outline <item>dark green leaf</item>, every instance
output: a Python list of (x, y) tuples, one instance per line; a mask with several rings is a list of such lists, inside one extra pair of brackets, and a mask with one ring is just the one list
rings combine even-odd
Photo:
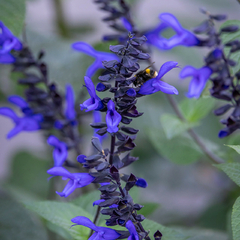
[(233, 240), (239, 240), (240, 238), (240, 198), (239, 196), (233, 206), (232, 215), (232, 226), (233, 236)]
[(1, 191), (0, 196), (0, 240), (14, 240), (12, 239), (20, 240), (46, 240), (48, 239), (46, 231), (39, 220), (34, 217), (19, 203), (14, 200), (8, 195)]
[(240, 154), (240, 145), (225, 145), (233, 149), (239, 154)]
[(52, 223), (60, 227), (65, 229), (74, 239), (81, 240), (86, 240), (88, 237), (90, 230), (82, 226), (77, 225), (71, 228), (72, 224), (71, 219), (77, 216), (84, 216), (92, 220), (93, 220), (93, 218), (90, 214), (80, 207), (73, 205), (75, 204), (67, 203), (63, 203), (52, 201), (43, 201), (41, 202), (26, 202), (24, 203), (27, 208), (35, 212), (40, 216)]

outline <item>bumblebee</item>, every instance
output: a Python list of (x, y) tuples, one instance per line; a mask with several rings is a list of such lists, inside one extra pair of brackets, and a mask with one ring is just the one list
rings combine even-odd
[(149, 66), (143, 70), (139, 71), (134, 77), (135, 77), (135, 80), (133, 82), (134, 86), (140, 86), (142, 85), (147, 81), (151, 79), (156, 77), (158, 74), (158, 72), (151, 69), (149, 68), (153, 65), (151, 65)]

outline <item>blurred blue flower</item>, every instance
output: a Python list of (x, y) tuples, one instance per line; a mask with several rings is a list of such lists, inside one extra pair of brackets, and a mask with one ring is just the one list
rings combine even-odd
[[(147, 43), (151, 44), (160, 49), (167, 50), (180, 45), (189, 47), (198, 45), (200, 41), (199, 40), (194, 34), (187, 30), (182, 27), (179, 22), (175, 16), (169, 13), (163, 13), (159, 15), (159, 17), (162, 22), (156, 28), (145, 33), (145, 35), (148, 39)], [(167, 28), (172, 28), (176, 33), (175, 35), (168, 39), (167, 39), (162, 36), (161, 35), (162, 31), (166, 29)]]
[(133, 29), (131, 23), (124, 17), (122, 17), (121, 20), (124, 27), (128, 32), (132, 32)]
[(80, 225), (82, 225), (91, 229), (95, 231), (91, 237), (88, 239), (93, 240), (114, 240), (121, 236), (120, 235), (119, 233), (118, 233), (113, 229), (105, 227), (100, 227), (95, 225), (91, 220), (86, 217), (82, 216), (79, 216), (72, 219), (70, 220), (75, 224), (71, 226)]
[(117, 56), (115, 54), (103, 52), (97, 51), (90, 45), (84, 42), (75, 42), (77, 43), (73, 43), (72, 46), (73, 49), (84, 53), (95, 58), (95, 62), (87, 69), (86, 76), (91, 77), (92, 77), (97, 70), (101, 68), (104, 68), (102, 64), (102, 61), (119, 60)]
[(118, 131), (118, 125), (120, 122), (122, 118), (120, 114), (115, 110), (115, 105), (113, 101), (111, 100), (110, 99), (107, 105), (107, 109), (108, 108), (106, 116), (107, 130), (110, 133), (114, 133)]
[(0, 63), (5, 64), (12, 63), (16, 60), (15, 59), (10, 53), (11, 50), (15, 50), (17, 51), (22, 49), (22, 45), (20, 41), (16, 38), (6, 26), (4, 26), (3, 22), (0, 21)]
[(54, 165), (56, 167), (62, 166), (62, 165), (66, 159), (68, 154), (67, 146), (65, 142), (61, 142), (57, 137), (50, 135), (47, 141), (47, 143), (50, 145), (54, 147), (53, 153)]
[[(72, 86), (69, 84), (67, 84), (66, 87), (66, 102), (65, 117), (70, 121), (73, 126), (77, 124), (76, 117), (76, 115), (74, 103), (74, 92)], [(57, 120), (54, 124), (57, 129), (62, 129), (64, 125), (63, 125), (61, 121)]]
[(138, 234), (134, 225), (131, 220), (128, 220), (125, 226), (129, 231), (130, 233), (130, 237), (129, 235), (128, 240), (139, 240)]
[(76, 188), (80, 188), (85, 186), (91, 183), (94, 179), (94, 177), (93, 177), (87, 173), (72, 173), (68, 172), (65, 168), (61, 167), (53, 167), (46, 172), (49, 174), (55, 176), (62, 176), (63, 181), (64, 180), (69, 179), (68, 183), (67, 184), (62, 192), (55, 192), (62, 197), (68, 197)]
[(199, 69), (197, 69), (191, 66), (187, 66), (183, 68), (179, 75), (181, 79), (191, 76), (192, 78), (192, 79), (189, 86), (189, 90), (187, 94), (187, 97), (191, 98), (194, 97), (199, 98), (205, 86), (207, 81), (212, 73), (212, 70), (208, 67), (203, 67)]
[(145, 179), (141, 178), (138, 178), (135, 184), (135, 185), (139, 187), (146, 188), (148, 185)]
[(30, 108), (27, 102), (22, 98), (18, 96), (12, 96), (8, 98), (9, 102), (13, 103), (14, 104), (18, 107), (20, 108), (24, 115), (23, 117), (18, 117), (14, 111), (10, 108), (6, 107), (1, 107), (0, 110), (0, 114), (7, 117), (11, 118), (15, 124), (15, 126), (7, 135), (8, 140), (17, 134), (22, 131), (33, 131), (37, 130), (41, 128), (40, 124), (43, 120), (43, 116), (40, 114), (34, 114)]
[(164, 63), (161, 67), (156, 78), (153, 78), (147, 81), (143, 84), (138, 92), (138, 94), (145, 95), (149, 95), (159, 91), (161, 91), (168, 94), (178, 94), (178, 92), (176, 88), (160, 80), (164, 75), (172, 69), (177, 67), (177, 62), (170, 61), (165, 63)]
[(97, 95), (95, 89), (95, 87), (92, 81), (89, 77), (85, 76), (84, 79), (86, 85), (85, 86), (87, 89), (90, 96), (90, 99), (86, 100), (83, 104), (80, 104), (81, 110), (86, 109), (86, 112), (93, 110), (100, 110), (103, 106), (103, 105), (100, 98)]

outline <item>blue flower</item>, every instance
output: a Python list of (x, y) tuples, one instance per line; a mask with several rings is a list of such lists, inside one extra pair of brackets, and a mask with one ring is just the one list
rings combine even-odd
[(145, 179), (141, 178), (138, 178), (135, 184), (135, 185), (139, 187), (146, 188), (148, 185)]
[[(160, 49), (162, 49), (167, 50), (180, 45), (189, 47), (198, 45), (200, 41), (199, 40), (194, 34), (187, 30), (182, 27), (179, 22), (175, 16), (169, 13), (163, 13), (159, 15), (159, 17), (162, 22), (154, 29), (150, 31), (145, 33), (145, 35), (148, 39), (147, 43), (151, 44)], [(161, 36), (161, 32), (167, 28), (172, 28), (176, 33), (175, 35), (168, 39), (165, 38)]]
[(79, 216), (72, 219), (70, 220), (75, 224), (71, 226), (80, 225), (82, 225), (91, 229), (95, 231), (91, 237), (90, 236), (89, 240), (114, 240), (121, 236), (120, 235), (120, 234), (113, 229), (112, 229), (105, 227), (101, 227), (97, 226), (89, 219), (83, 216)]
[(30, 108), (29, 107), (28, 103), (22, 98), (18, 96), (12, 96), (8, 98), (9, 102), (13, 103), (21, 109), (24, 115), (23, 117), (18, 117), (15, 112), (11, 109), (7, 107), (4, 107), (0, 108), (0, 114), (4, 116), (6, 116), (12, 119), (15, 124), (15, 127), (8, 133), (7, 138), (9, 139), (16, 135), (17, 134), (22, 131), (33, 131), (37, 130), (41, 128), (40, 124), (43, 120), (43, 118), (41, 114), (34, 114)]
[(120, 122), (122, 118), (120, 114), (115, 110), (115, 105), (113, 101), (111, 100), (110, 99), (107, 105), (107, 109), (108, 108), (106, 116), (107, 130), (110, 133), (114, 133), (118, 131), (118, 125)]
[[(76, 120), (76, 116), (74, 102), (74, 92), (72, 86), (69, 84), (67, 84), (66, 87), (66, 106), (65, 113), (66, 119), (68, 119), (71, 123), (73, 126), (77, 124)], [(62, 129), (64, 125), (63, 125), (61, 121), (57, 120), (55, 123), (55, 127), (58, 129)]]
[(89, 77), (85, 76), (84, 79), (86, 85), (85, 86), (87, 89), (90, 96), (90, 99), (86, 100), (83, 104), (80, 104), (81, 110), (86, 109), (86, 112), (93, 110), (100, 110), (103, 106), (103, 105), (100, 98), (97, 95), (95, 89), (95, 87), (92, 81)]
[(129, 231), (130, 233), (130, 237), (129, 235), (128, 240), (139, 240), (139, 237), (135, 227), (131, 220), (128, 220), (125, 226)]
[(62, 166), (63, 163), (66, 159), (68, 154), (67, 147), (67, 146), (65, 142), (61, 142), (58, 138), (54, 136), (50, 136), (47, 141), (49, 145), (53, 146), (54, 148), (53, 152), (54, 166), (57, 167)]
[(185, 66), (180, 73), (180, 78), (185, 78), (191, 76), (192, 76), (192, 79), (189, 86), (189, 90), (187, 94), (187, 97), (191, 98), (194, 97), (199, 98), (205, 86), (207, 81), (212, 73), (212, 70), (208, 67), (203, 67), (199, 69), (197, 69), (191, 66)]
[(22, 49), (22, 45), (20, 41), (16, 38), (6, 26), (0, 21), (0, 63), (5, 64), (12, 63), (16, 60), (15, 59), (10, 53), (11, 50), (17, 50), (17, 51)]
[(133, 30), (133, 28), (130, 22), (124, 17), (122, 17), (121, 20), (124, 27), (128, 32), (132, 32)]
[(162, 65), (156, 78), (153, 78), (147, 81), (143, 84), (138, 92), (138, 94), (145, 95), (149, 95), (159, 91), (161, 91), (168, 94), (178, 94), (178, 92), (176, 88), (160, 80), (163, 76), (173, 68), (176, 68), (178, 63), (176, 62), (170, 61), (168, 62), (167, 62)]
[(101, 68), (104, 68), (102, 64), (102, 61), (119, 60), (117, 56), (115, 54), (103, 52), (97, 51), (91, 46), (89, 44), (82, 42), (77, 42), (73, 44), (72, 43), (72, 48), (78, 51), (80, 51), (86, 54), (95, 58), (95, 62), (88, 68), (86, 74), (88, 77), (92, 77), (97, 70)]
[(85, 186), (91, 183), (94, 179), (94, 177), (93, 177), (87, 173), (72, 173), (68, 172), (65, 168), (61, 167), (53, 167), (46, 172), (49, 174), (55, 176), (62, 176), (63, 180), (69, 179), (69, 181), (62, 192), (55, 192), (62, 197), (68, 197), (76, 188), (80, 188)]

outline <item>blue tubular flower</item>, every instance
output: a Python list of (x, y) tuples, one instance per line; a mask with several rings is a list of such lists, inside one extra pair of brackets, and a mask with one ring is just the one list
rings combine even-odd
[(132, 32), (133, 29), (131, 23), (124, 17), (122, 17), (121, 20), (123, 25), (128, 32)]
[(139, 240), (138, 234), (134, 225), (131, 220), (128, 220), (125, 226), (129, 231), (130, 233), (130, 237), (129, 235), (128, 240)]
[(22, 49), (22, 45), (20, 41), (16, 38), (6, 26), (0, 21), (0, 63), (5, 64), (11, 63), (15, 61), (15, 59), (10, 53), (11, 50), (17, 50), (17, 51)]
[(110, 133), (114, 133), (118, 131), (118, 125), (120, 122), (122, 118), (120, 114), (115, 110), (115, 105), (113, 101), (111, 100), (110, 99), (107, 105), (107, 109), (108, 108), (106, 116), (107, 130)]
[(79, 216), (72, 219), (70, 220), (75, 224), (71, 226), (80, 225), (81, 225), (89, 228), (95, 231), (91, 237), (90, 236), (89, 240), (114, 240), (121, 236), (119, 235), (121, 234), (117, 233), (114, 229), (112, 229), (105, 227), (99, 227), (94, 224), (91, 220), (83, 216)]
[(159, 91), (161, 91), (168, 94), (178, 94), (178, 92), (176, 88), (160, 80), (164, 75), (172, 69), (177, 67), (177, 62), (176, 62), (171, 61), (167, 62), (162, 65), (156, 78), (153, 78), (147, 81), (143, 84), (138, 92), (138, 94), (145, 95), (149, 95)]
[[(101, 200), (97, 200), (93, 202), (93, 206), (98, 205), (101, 203), (107, 201), (103, 199), (99, 199)], [(117, 204), (113, 204), (108, 207), (110, 208), (116, 208), (119, 206)]]
[(62, 176), (63, 180), (69, 179), (69, 181), (62, 192), (55, 192), (62, 197), (68, 197), (76, 188), (80, 188), (85, 186), (91, 183), (94, 179), (94, 177), (93, 177), (87, 173), (71, 173), (62, 167), (53, 167), (46, 172), (49, 174), (55, 176)]
[(145, 179), (141, 178), (138, 178), (138, 179), (135, 184), (135, 185), (139, 187), (146, 188), (148, 185)]
[(33, 114), (32, 110), (29, 107), (27, 102), (22, 98), (18, 96), (12, 96), (7, 100), (12, 103), (19, 107), (22, 111), (24, 115), (23, 117), (18, 117), (13, 110), (7, 107), (4, 107), (0, 108), (0, 114), (7, 117), (11, 118), (15, 124), (15, 127), (8, 133), (7, 138), (9, 139), (16, 135), (17, 134), (22, 131), (34, 131), (40, 129), (40, 123), (43, 119), (42, 115), (40, 114)]
[(92, 77), (97, 70), (101, 68), (104, 68), (102, 64), (102, 61), (119, 60), (117, 56), (115, 54), (103, 52), (97, 51), (91, 46), (89, 44), (82, 42), (77, 42), (71, 45), (74, 50), (80, 51), (86, 54), (95, 58), (95, 62), (88, 68), (86, 74), (88, 77)]
[(66, 118), (70, 120), (70, 121), (74, 121), (75, 119), (75, 115), (76, 115), (74, 107), (74, 93), (73, 89), (71, 85), (66, 85), (66, 100), (67, 104), (66, 108), (65, 113)]
[(53, 152), (54, 166), (57, 167), (62, 166), (63, 162), (66, 160), (68, 153), (67, 149), (67, 145), (63, 142), (61, 142), (58, 138), (54, 136), (50, 136), (47, 141), (49, 145), (53, 146), (54, 148)]
[[(158, 48), (167, 50), (179, 45), (186, 46), (194, 46), (198, 45), (200, 41), (199, 40), (194, 34), (187, 30), (182, 27), (175, 16), (169, 13), (163, 13), (158, 17), (161, 19), (162, 23), (155, 29), (151, 31), (150, 31), (145, 34), (148, 39), (148, 43), (153, 45)], [(177, 33), (169, 39), (164, 38), (160, 35), (162, 31), (167, 28), (171, 28)]]
[(81, 110), (86, 109), (86, 112), (93, 110), (100, 110), (103, 106), (103, 105), (100, 98), (97, 95), (95, 89), (95, 87), (92, 81), (89, 77), (85, 76), (84, 79), (86, 85), (85, 86), (87, 89), (90, 96), (90, 99), (86, 100), (83, 104), (80, 104)]
[(189, 86), (189, 90), (187, 94), (187, 97), (191, 98), (194, 97), (199, 98), (203, 90), (208, 79), (212, 73), (212, 70), (208, 67), (203, 67), (199, 69), (197, 69), (191, 66), (185, 66), (180, 73), (180, 78), (185, 78), (191, 76), (192, 76), (192, 79)]

